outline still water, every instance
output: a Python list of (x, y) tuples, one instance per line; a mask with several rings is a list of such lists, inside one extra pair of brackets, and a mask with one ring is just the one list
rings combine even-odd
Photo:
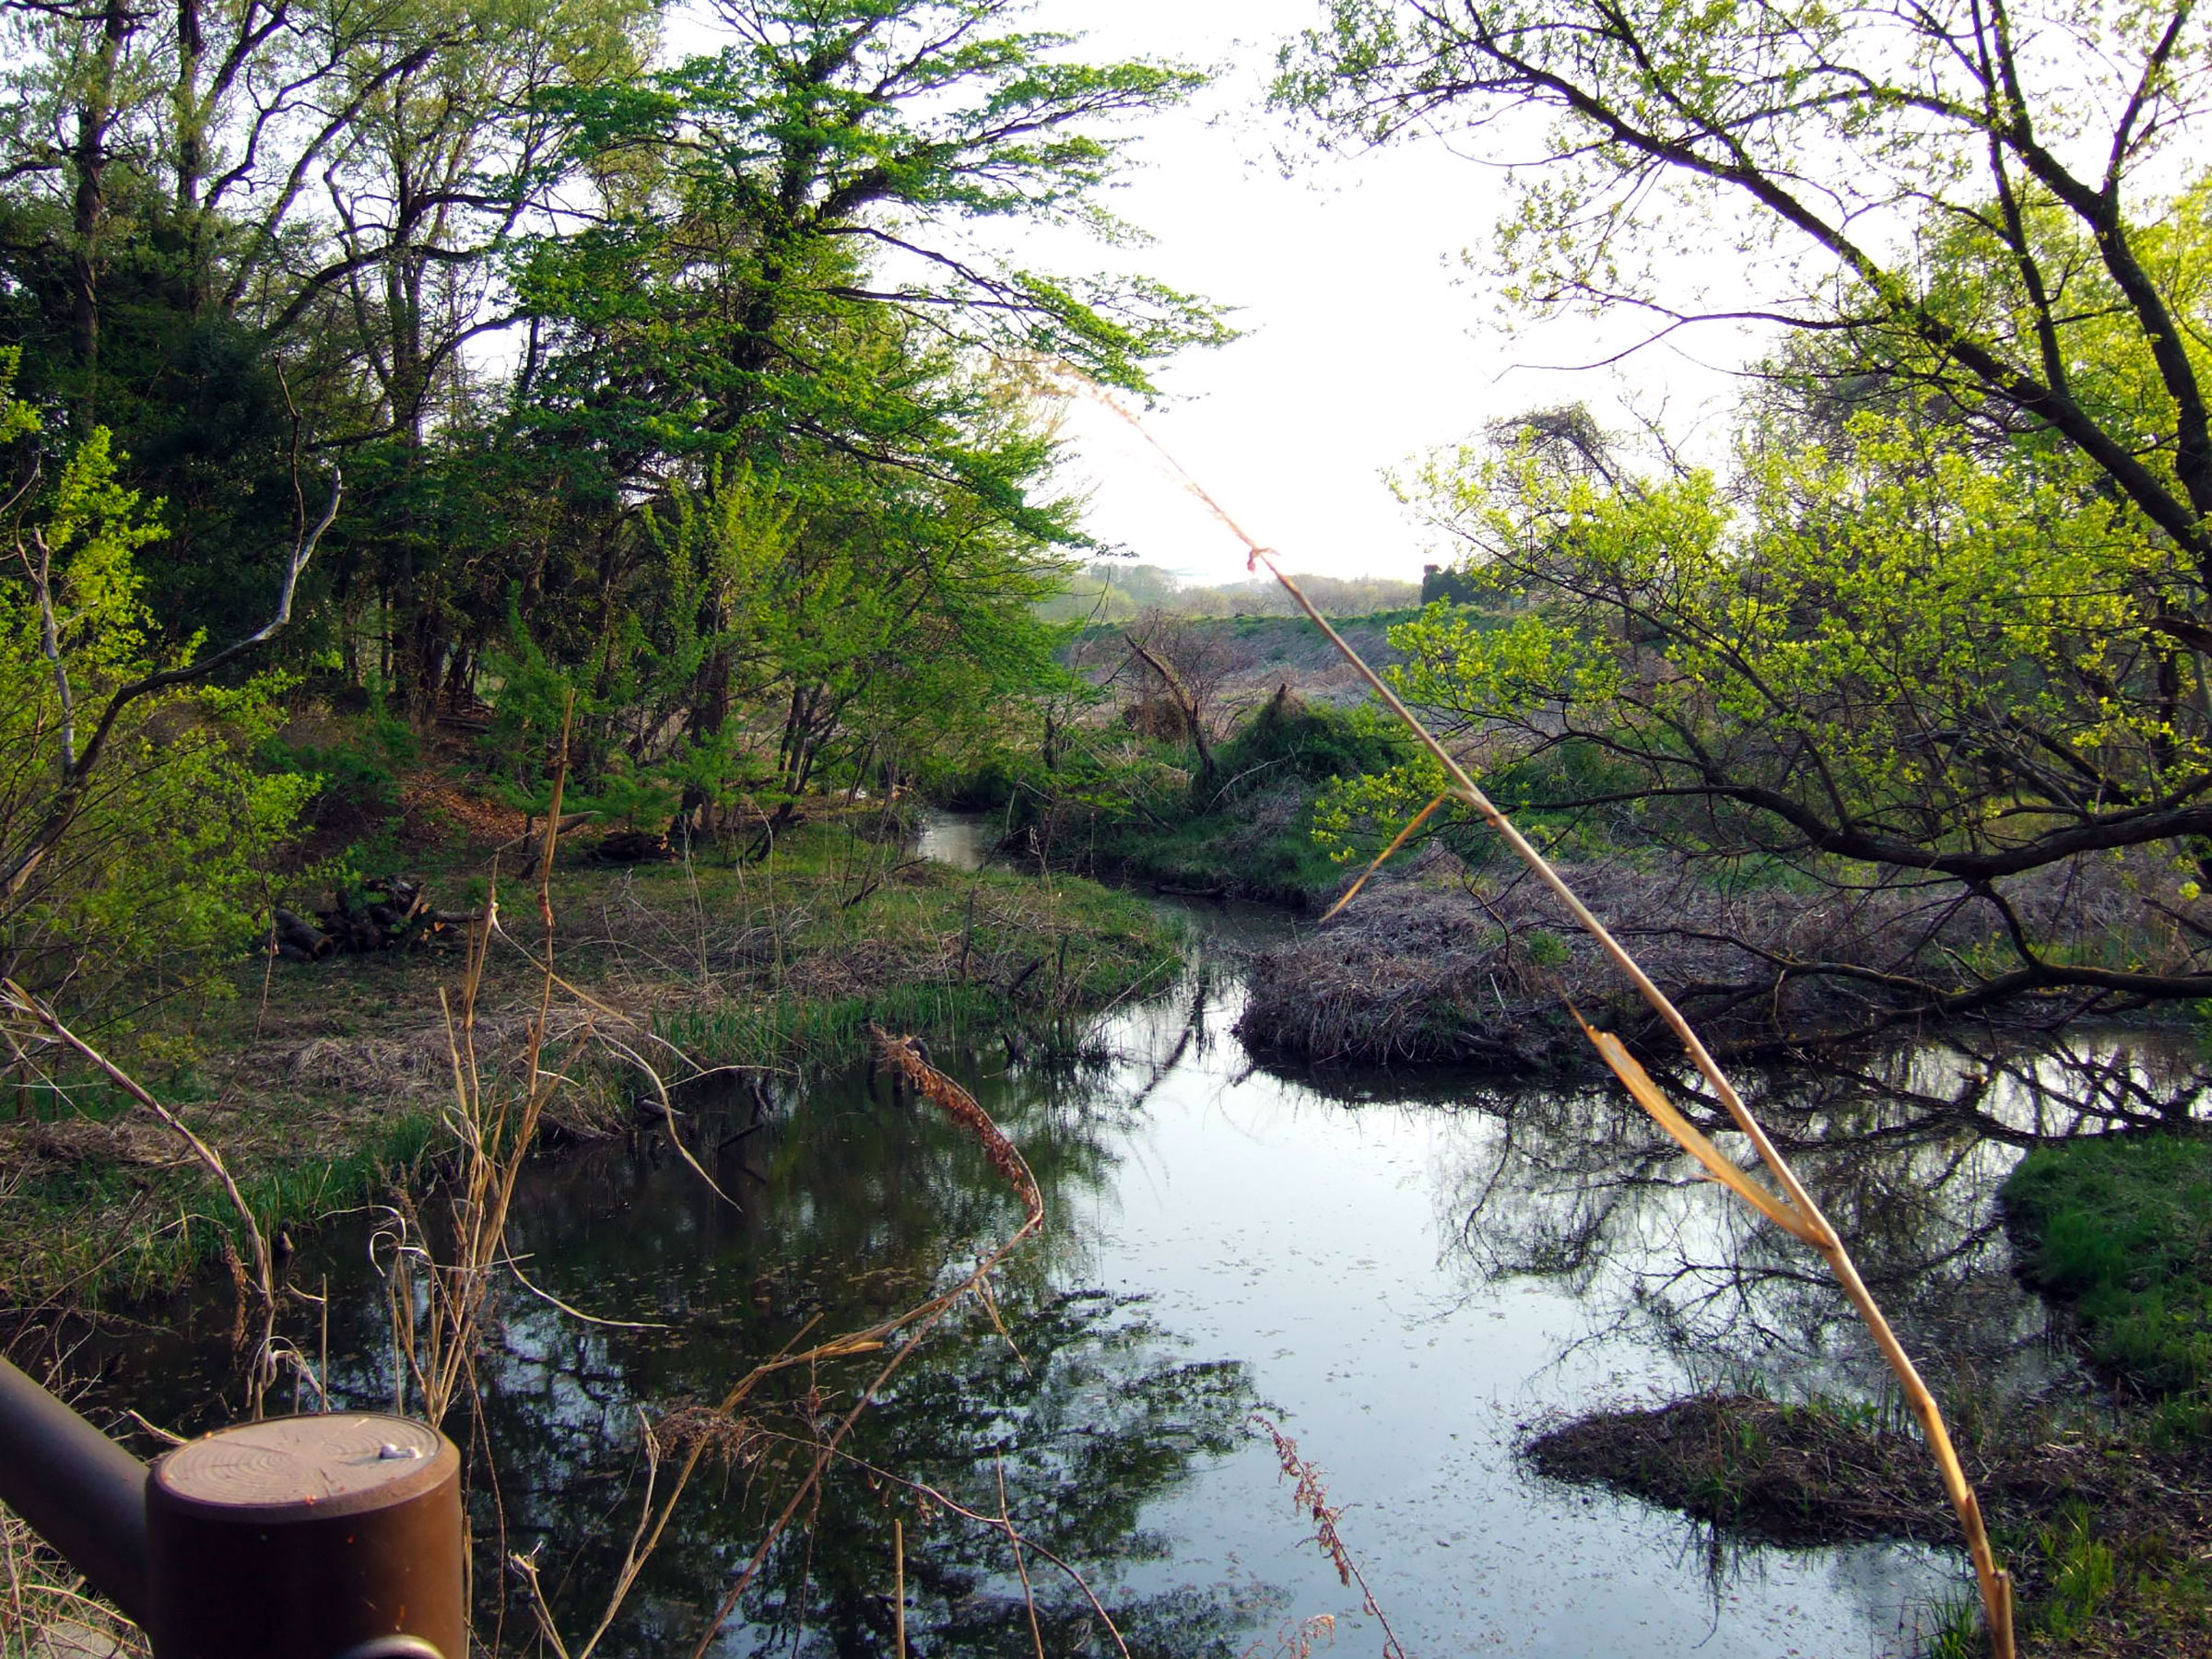
[[(708, 1650), (724, 1655), (890, 1653), (895, 1519), (902, 1526), (909, 1652), (924, 1654), (1112, 1653), (1101, 1606), (1136, 1654), (1272, 1655), (1307, 1620), (1335, 1619), (1335, 1653), (1382, 1654), (1383, 1630), (1313, 1543), (1255, 1415), (1276, 1422), (1321, 1469), (1344, 1539), (1407, 1654), (1852, 1659), (1906, 1654), (1965, 1581), (1950, 1554), (1902, 1546), (1790, 1551), (1725, 1545), (1677, 1516), (1533, 1477), (1516, 1456), (1532, 1430), (1572, 1413), (1714, 1382), (1881, 1396), (1863, 1337), (1790, 1241), (1754, 1230), (1606, 1091), (1486, 1089), (1477, 1079), (1284, 1076), (1257, 1065), (1234, 1037), (1241, 949), (1276, 923), (1199, 915), (1192, 971), (1159, 997), (1055, 1032), (986, 1033), (935, 1055), (1020, 1144), (1045, 1192), (1048, 1230), (1007, 1265), (992, 1303), (956, 1311), (858, 1421), (823, 1485)], [(886, 1317), (951, 1284), (1018, 1220), (1018, 1207), (973, 1142), (858, 1069), (770, 1078), (759, 1126), (751, 1097), (695, 1100), (681, 1127), (727, 1198), (710, 1191), (655, 1128), (546, 1161), (518, 1194), (514, 1246), (539, 1288), (604, 1325), (509, 1286), (480, 1380), (478, 1603), (506, 1652), (535, 1641), (508, 1557), (528, 1557), (570, 1644), (593, 1627), (646, 1498), (697, 1441), (698, 1407), (772, 1353)], [(2037, 1076), (1924, 1052), (1846, 1084), (1761, 1079), (1804, 1169), (1936, 1373), (1988, 1395), (2052, 1382), (2040, 1309), (2015, 1284), (1991, 1199), (2045, 1098)], [(880, 1352), (772, 1379), (714, 1436), (665, 1537), (598, 1651), (625, 1656), (690, 1651), (820, 1441), (883, 1363)], [(342, 1405), (390, 1404), (394, 1382), (380, 1257), (367, 1222), (302, 1253), (293, 1281), (329, 1285), (329, 1318), (298, 1334)], [(118, 1398), (164, 1397), (178, 1424), (219, 1413), (220, 1339), (204, 1319), (200, 1348), (123, 1347), (109, 1363)], [(981, 841), (942, 822), (924, 848), (960, 863)], [(1005, 1533), (954, 1508), (1012, 1520), (1031, 1547), (1018, 1564)], [(642, 1452), (649, 1423), (663, 1447), (657, 1474)]]

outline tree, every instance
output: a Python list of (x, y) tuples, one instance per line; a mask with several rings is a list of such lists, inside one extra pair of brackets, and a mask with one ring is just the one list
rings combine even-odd
[(272, 684), (261, 679), (222, 689), (205, 683), (286, 626), (297, 581), (338, 505), (335, 489), (319, 522), (310, 525), (302, 510), (276, 613), (258, 631), (216, 650), (159, 651), (142, 595), (137, 555), (163, 535), (154, 510), (121, 484), (106, 431), (96, 429), (48, 479), (27, 460), (40, 417), (12, 393), (14, 353), (0, 353), (0, 449), (18, 478), (0, 518), (6, 563), (0, 566), (0, 975), (80, 995), (201, 949), (240, 943), (253, 928), (261, 865), (287, 835), (317, 781), (296, 775), (266, 776), (252, 763), (252, 750), (280, 724)]
[[(2202, 659), (2212, 631), (2212, 436), (2204, 398), (2212, 244), (2206, 185), (2174, 166), (2176, 137), (2199, 120), (2206, 34), (2188, 8), (2122, 15), (1940, 5), (1835, 14), (1765, 4), (1719, 10), (1337, 2), (1330, 27), (1288, 53), (1280, 89), (1339, 137), (1386, 138), (1417, 123), (1516, 128), (1516, 113), (1550, 119), (1550, 159), (1523, 187), (1498, 246), (1530, 306), (1641, 306), (1665, 333), (1701, 316), (1759, 317), (1797, 335), (1764, 370), (1730, 477), (1596, 465), (1529, 428), (1502, 456), (1448, 458), (1427, 477), (1429, 505), (1510, 626), (1433, 614), (1405, 635), (1412, 689), (1454, 713), (1493, 767), (1518, 770), (1535, 806), (1627, 812), (1713, 851), (1783, 858), (1830, 882), (1917, 894), (1918, 916), (1882, 961), (1829, 961), (1761, 940), (1760, 971), (1713, 991), (1724, 1001), (1812, 977), (1858, 982), (1889, 1021), (1914, 1010), (1982, 1008), (2032, 992), (2120, 1002), (2212, 993), (2211, 928), (2190, 907), (2212, 872), (2212, 725)], [(1719, 219), (1776, 275), (1769, 285), (1703, 307), (1666, 287), (1668, 240)], [(2066, 883), (2102, 871), (2104, 941), (2085, 944)]]
[[(2203, 191), (2176, 189), (2177, 139), (2204, 115), (2207, 29), (2187, 4), (2130, 11), (1900, 1), (1846, 12), (1772, 2), (1697, 11), (1657, 3), (1539, 6), (1522, 0), (1327, 0), (1329, 25), (1287, 51), (1277, 93), (1342, 138), (1381, 141), (1424, 124), (1522, 133), (1543, 118), (1554, 141), (1537, 171), (1526, 171), (1498, 243), (1517, 300), (1535, 309), (1631, 305), (1653, 312), (1663, 334), (1701, 316), (1758, 320), (1827, 334), (1999, 436), (2040, 438), (2077, 453), (2097, 480), (2206, 571), (2212, 565), (2212, 417), (2204, 390), (2203, 269), (2175, 263), (2162, 241), (2170, 219), (2204, 221)], [(1717, 310), (1696, 310), (1667, 281), (1717, 218), (1747, 259), (1765, 253), (1777, 276)], [(2113, 403), (2083, 380), (2088, 335), (2125, 353), (2149, 400)]]
[[(715, 582), (697, 590), (698, 615), (655, 621), (661, 636), (707, 641), (682, 724), (694, 746), (712, 746), (751, 695), (778, 701), (777, 771), (788, 790), (811, 778), (827, 744), (934, 651), (959, 649), (995, 684), (1000, 665), (1036, 652), (978, 650), (1034, 630), (998, 597), (1018, 589), (1025, 606), (1050, 549), (1079, 539), (1066, 506), (1041, 495), (1050, 441), (1030, 428), (1018, 375), (1041, 353), (1121, 385), (1142, 385), (1149, 363), (1172, 347), (1223, 336), (1209, 308), (1149, 283), (1062, 278), (995, 265), (962, 245), (962, 227), (1001, 218), (1077, 219), (1110, 236), (1121, 230), (1097, 204), (1123, 142), (1114, 126), (1186, 97), (1198, 76), (1174, 65), (1071, 62), (1067, 38), (1014, 29), (1011, 0), (840, 0), (826, 6), (734, 0), (722, 10), (737, 43), (643, 80), (572, 92), (575, 167), (596, 182), (598, 221), (582, 234), (544, 237), (519, 260), (517, 283), (533, 324), (517, 431), (619, 515), (706, 489), (716, 466), (785, 502), (804, 529), (775, 582), (755, 593)], [(671, 569), (642, 535), (605, 541), (588, 611), (662, 610), (651, 583)], [(963, 590), (997, 626), (956, 620)], [(924, 648), (922, 621), (947, 630)]]

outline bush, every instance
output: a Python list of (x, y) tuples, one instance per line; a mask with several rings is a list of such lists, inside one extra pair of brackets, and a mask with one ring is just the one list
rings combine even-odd
[(380, 689), (371, 692), (366, 713), (347, 723), (328, 743), (292, 742), (275, 735), (261, 746), (259, 759), (271, 771), (300, 775), (314, 781), (319, 804), (326, 802), (347, 807), (380, 812), (394, 809), (401, 801), (401, 774), (419, 758), (420, 741), (406, 722), (391, 713)]
[(1371, 710), (1341, 711), (1325, 705), (1314, 706), (1280, 690), (1221, 747), (1217, 759), (1225, 779), (1265, 770), (1267, 787), (1289, 776), (1318, 783), (1386, 771), (1409, 759), (1409, 745), (1401, 729)]
[[(6, 529), (16, 547), (39, 549), (0, 582), (0, 970), (40, 989), (67, 986), (73, 998), (95, 998), (123, 978), (172, 969), (210, 949), (240, 949), (256, 931), (265, 898), (262, 871), (318, 784), (306, 775), (268, 775), (252, 761), (278, 728), (280, 680), (265, 676), (231, 688), (183, 682), (158, 686), (123, 704), (100, 748), (93, 739), (115, 693), (159, 670), (187, 668), (199, 642), (163, 657), (149, 643), (158, 630), (141, 598), (137, 550), (163, 536), (154, 508), (120, 486), (106, 431), (96, 430), (65, 459), (49, 482), (18, 494)], [(8, 395), (13, 361), (0, 353), (0, 443), (21, 452), (40, 429), (36, 415)]]

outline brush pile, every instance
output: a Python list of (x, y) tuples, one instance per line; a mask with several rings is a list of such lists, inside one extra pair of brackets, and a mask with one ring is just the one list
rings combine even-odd
[(606, 864), (632, 864), (670, 861), (677, 855), (667, 835), (629, 830), (608, 832), (587, 854), (593, 862)]
[(467, 928), (481, 920), (481, 912), (448, 912), (431, 907), (422, 884), (394, 877), (367, 882), (360, 903), (342, 888), (333, 892), (333, 905), (316, 912), (315, 923), (285, 907), (276, 907), (266, 946), (271, 953), (291, 960), (310, 961), (337, 955), (354, 955), (464, 943)]
[[(1539, 885), (1500, 866), (1471, 872), (1441, 846), (1431, 846), (1413, 871), (1371, 884), (1336, 921), (1256, 960), (1238, 1034), (1255, 1049), (1312, 1063), (1455, 1062), (1517, 1072), (1587, 1064), (1590, 1054), (1565, 1006), (1632, 1041), (1655, 1034), (1653, 1018), (1605, 956)], [(1994, 917), (1939, 886), (1726, 888), (1696, 865), (1595, 862), (1561, 867), (1566, 878), (1720, 1049), (1787, 1049), (1878, 1026), (1892, 1011), (1911, 1005), (1913, 976), (1998, 943)], [(2015, 880), (2004, 896), (2053, 937), (2110, 925), (2104, 890), (2119, 882), (2108, 861)]]

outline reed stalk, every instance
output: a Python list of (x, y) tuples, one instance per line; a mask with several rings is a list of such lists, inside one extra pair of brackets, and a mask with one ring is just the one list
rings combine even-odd
[[(816, 1494), (831, 1464), (853, 1461), (843, 1446), (851, 1431), (899, 1371), (954, 1308), (982, 1287), (1002, 1263), (1045, 1223), (1041, 1189), (1018, 1149), (968, 1091), (928, 1064), (914, 1041), (870, 1027), (881, 1059), (976, 1141), (1018, 1197), (1024, 1213), (1021, 1224), (982, 1256), (958, 1284), (885, 1320), (803, 1347), (811, 1322), (778, 1354), (739, 1376), (718, 1405), (696, 1413), (711, 1430), (693, 1433), (683, 1459), (657, 1492), (662, 1460), (652, 1431), (645, 1436), (650, 1470), (646, 1501), (609, 1594), (591, 1632), (572, 1650), (559, 1637), (531, 1557), (511, 1556), (510, 1562), (529, 1588), (541, 1638), (559, 1659), (592, 1659), (660, 1544), (710, 1445), (774, 1438), (741, 1415), (757, 1389), (781, 1372), (879, 1353), (886, 1356), (825, 1439), (805, 1442), (814, 1454), (809, 1466), (712, 1612), (692, 1652), (692, 1659), (703, 1659), (782, 1538)], [(973, 1516), (1001, 1527), (1018, 1549), (1024, 1545), (1072, 1573), (1064, 1561), (1016, 1533), (1008, 1516)], [(893, 1537), (900, 1617), (902, 1630), (904, 1551), (902, 1528)]]
[(1449, 784), (1443, 795), (1473, 809), (1575, 919), (1668, 1028), (1782, 1190), (1776, 1194), (1738, 1167), (1683, 1116), (1615, 1035), (1578, 1023), (1641, 1109), (1708, 1171), (1758, 1212), (1810, 1247), (1821, 1257), (1866, 1327), (1910, 1403), (1961, 1528), (1977, 1579), (1993, 1659), (2017, 1659), (2010, 1574), (1996, 1560), (1973, 1488), (1964, 1473), (1941, 1409), (1856, 1267), (1847, 1247), (1686, 1018), (1538, 850), (1483, 792), (1457, 759), (1330, 624), (1268, 549), (1255, 541), (1135, 418), (1093, 386), (1086, 390), (1134, 427), (1194, 497), (1246, 548), (1248, 570), (1265, 568), (1444, 773)]

